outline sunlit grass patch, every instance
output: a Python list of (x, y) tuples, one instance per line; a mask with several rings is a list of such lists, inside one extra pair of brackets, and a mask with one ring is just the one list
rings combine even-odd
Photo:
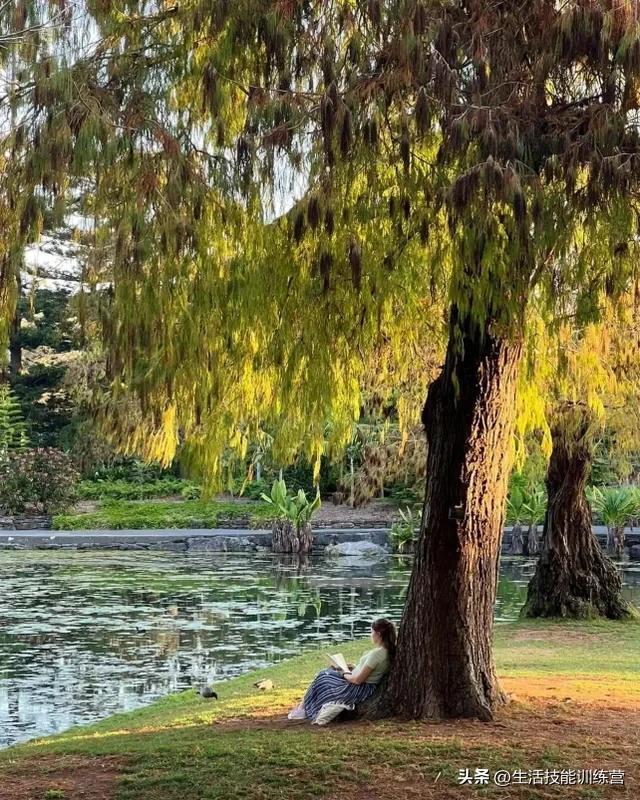
[(223, 520), (242, 519), (246, 518), (250, 527), (268, 527), (273, 517), (273, 508), (267, 504), (259, 501), (240, 504), (231, 502), (192, 500), (177, 502), (140, 502), (123, 500), (103, 502), (98, 510), (87, 513), (61, 514), (53, 517), (53, 527), (58, 530), (96, 530), (186, 528), (216, 528)]
[[(0, 777), (21, 771), (37, 777), (40, 764), (47, 765), (49, 785), (51, 758), (85, 758), (85, 769), (109, 757), (121, 765), (114, 800), (301, 800), (305, 798), (372, 797), (505, 797), (500, 787), (462, 787), (457, 784), (458, 771), (468, 767), (516, 770), (615, 766), (631, 771), (638, 762), (638, 721), (635, 707), (640, 625), (634, 624), (532, 622), (501, 626), (496, 632), (496, 658), (504, 687), (518, 698), (489, 725), (475, 721), (429, 722), (366, 722), (333, 725), (325, 729), (285, 721), (286, 712), (300, 697), (313, 674), (325, 664), (323, 652), (314, 652), (215, 686), (221, 699), (206, 701), (193, 690), (173, 695), (136, 712), (117, 715), (95, 725), (76, 728), (61, 735), (15, 747), (0, 754)], [(521, 786), (507, 796), (517, 798), (568, 797), (584, 800), (614, 796), (615, 787), (561, 787), (561, 796), (549, 787), (534, 788)], [(351, 642), (340, 648), (350, 661), (367, 647), (367, 642)], [(276, 684), (272, 691), (260, 692), (252, 683), (267, 676)]]

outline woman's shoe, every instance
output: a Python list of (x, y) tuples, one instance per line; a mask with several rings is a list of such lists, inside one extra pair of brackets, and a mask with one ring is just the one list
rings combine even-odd
[(291, 711), (289, 713), (286, 717), (290, 720), (302, 720), (307, 719), (304, 707), (301, 703)]

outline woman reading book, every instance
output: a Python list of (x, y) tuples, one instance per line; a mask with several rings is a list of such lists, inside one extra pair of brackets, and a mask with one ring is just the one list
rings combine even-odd
[[(288, 719), (307, 719), (315, 721), (325, 703), (337, 703), (351, 708), (369, 698), (373, 693), (377, 685), (388, 670), (395, 651), (396, 637), (396, 629), (391, 620), (380, 618), (371, 625), (371, 639), (375, 648), (364, 653), (357, 665), (347, 665), (347, 670), (337, 668), (333, 666), (318, 673), (310, 685), (301, 703), (289, 713)], [(336, 664), (341, 661), (339, 657), (330, 659)]]

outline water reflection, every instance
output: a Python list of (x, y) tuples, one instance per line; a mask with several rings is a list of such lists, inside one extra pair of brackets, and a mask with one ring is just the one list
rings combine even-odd
[[(366, 635), (373, 616), (386, 615), (399, 620), (411, 565), (408, 559), (390, 558), (374, 563), (347, 559), (284, 560), (270, 555), (140, 552), (0, 552), (0, 580), (4, 591), (0, 600), (0, 746), (59, 731), (78, 723), (94, 721), (115, 712), (133, 709), (165, 694), (207, 681), (216, 681), (287, 658), (303, 649)], [(534, 569), (534, 561), (503, 558), (496, 610), (497, 621), (514, 620), (525, 598), (526, 584)], [(640, 565), (626, 565), (624, 592), (640, 606)]]

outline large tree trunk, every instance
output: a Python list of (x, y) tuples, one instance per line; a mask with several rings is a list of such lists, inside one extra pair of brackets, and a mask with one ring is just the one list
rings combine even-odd
[(591, 469), (592, 453), (592, 433), (590, 417), (586, 407), (570, 404), (560, 410), (552, 427), (553, 447), (546, 479), (548, 503), (544, 526), (542, 550), (534, 575), (529, 583), (527, 600), (522, 612), (525, 617), (561, 617), (580, 618), (601, 616), (617, 620), (634, 615), (631, 608), (622, 597), (620, 576), (614, 565), (605, 555), (592, 530), (591, 512), (585, 494), (585, 486)]
[(443, 371), (429, 389), (422, 417), (428, 437), (427, 482), (423, 522), (401, 627), (397, 651), (387, 688), (369, 713), (376, 715), (391, 714), (414, 718), (476, 717), (491, 720), (495, 708), (506, 700), (497, 683), (492, 654), (492, 631), (509, 463), (510, 442), (513, 424), (516, 379), (521, 356), (521, 342), (496, 337), (489, 326), (480, 329), (467, 318), (459, 320), (455, 306), (451, 316), (449, 343)]

